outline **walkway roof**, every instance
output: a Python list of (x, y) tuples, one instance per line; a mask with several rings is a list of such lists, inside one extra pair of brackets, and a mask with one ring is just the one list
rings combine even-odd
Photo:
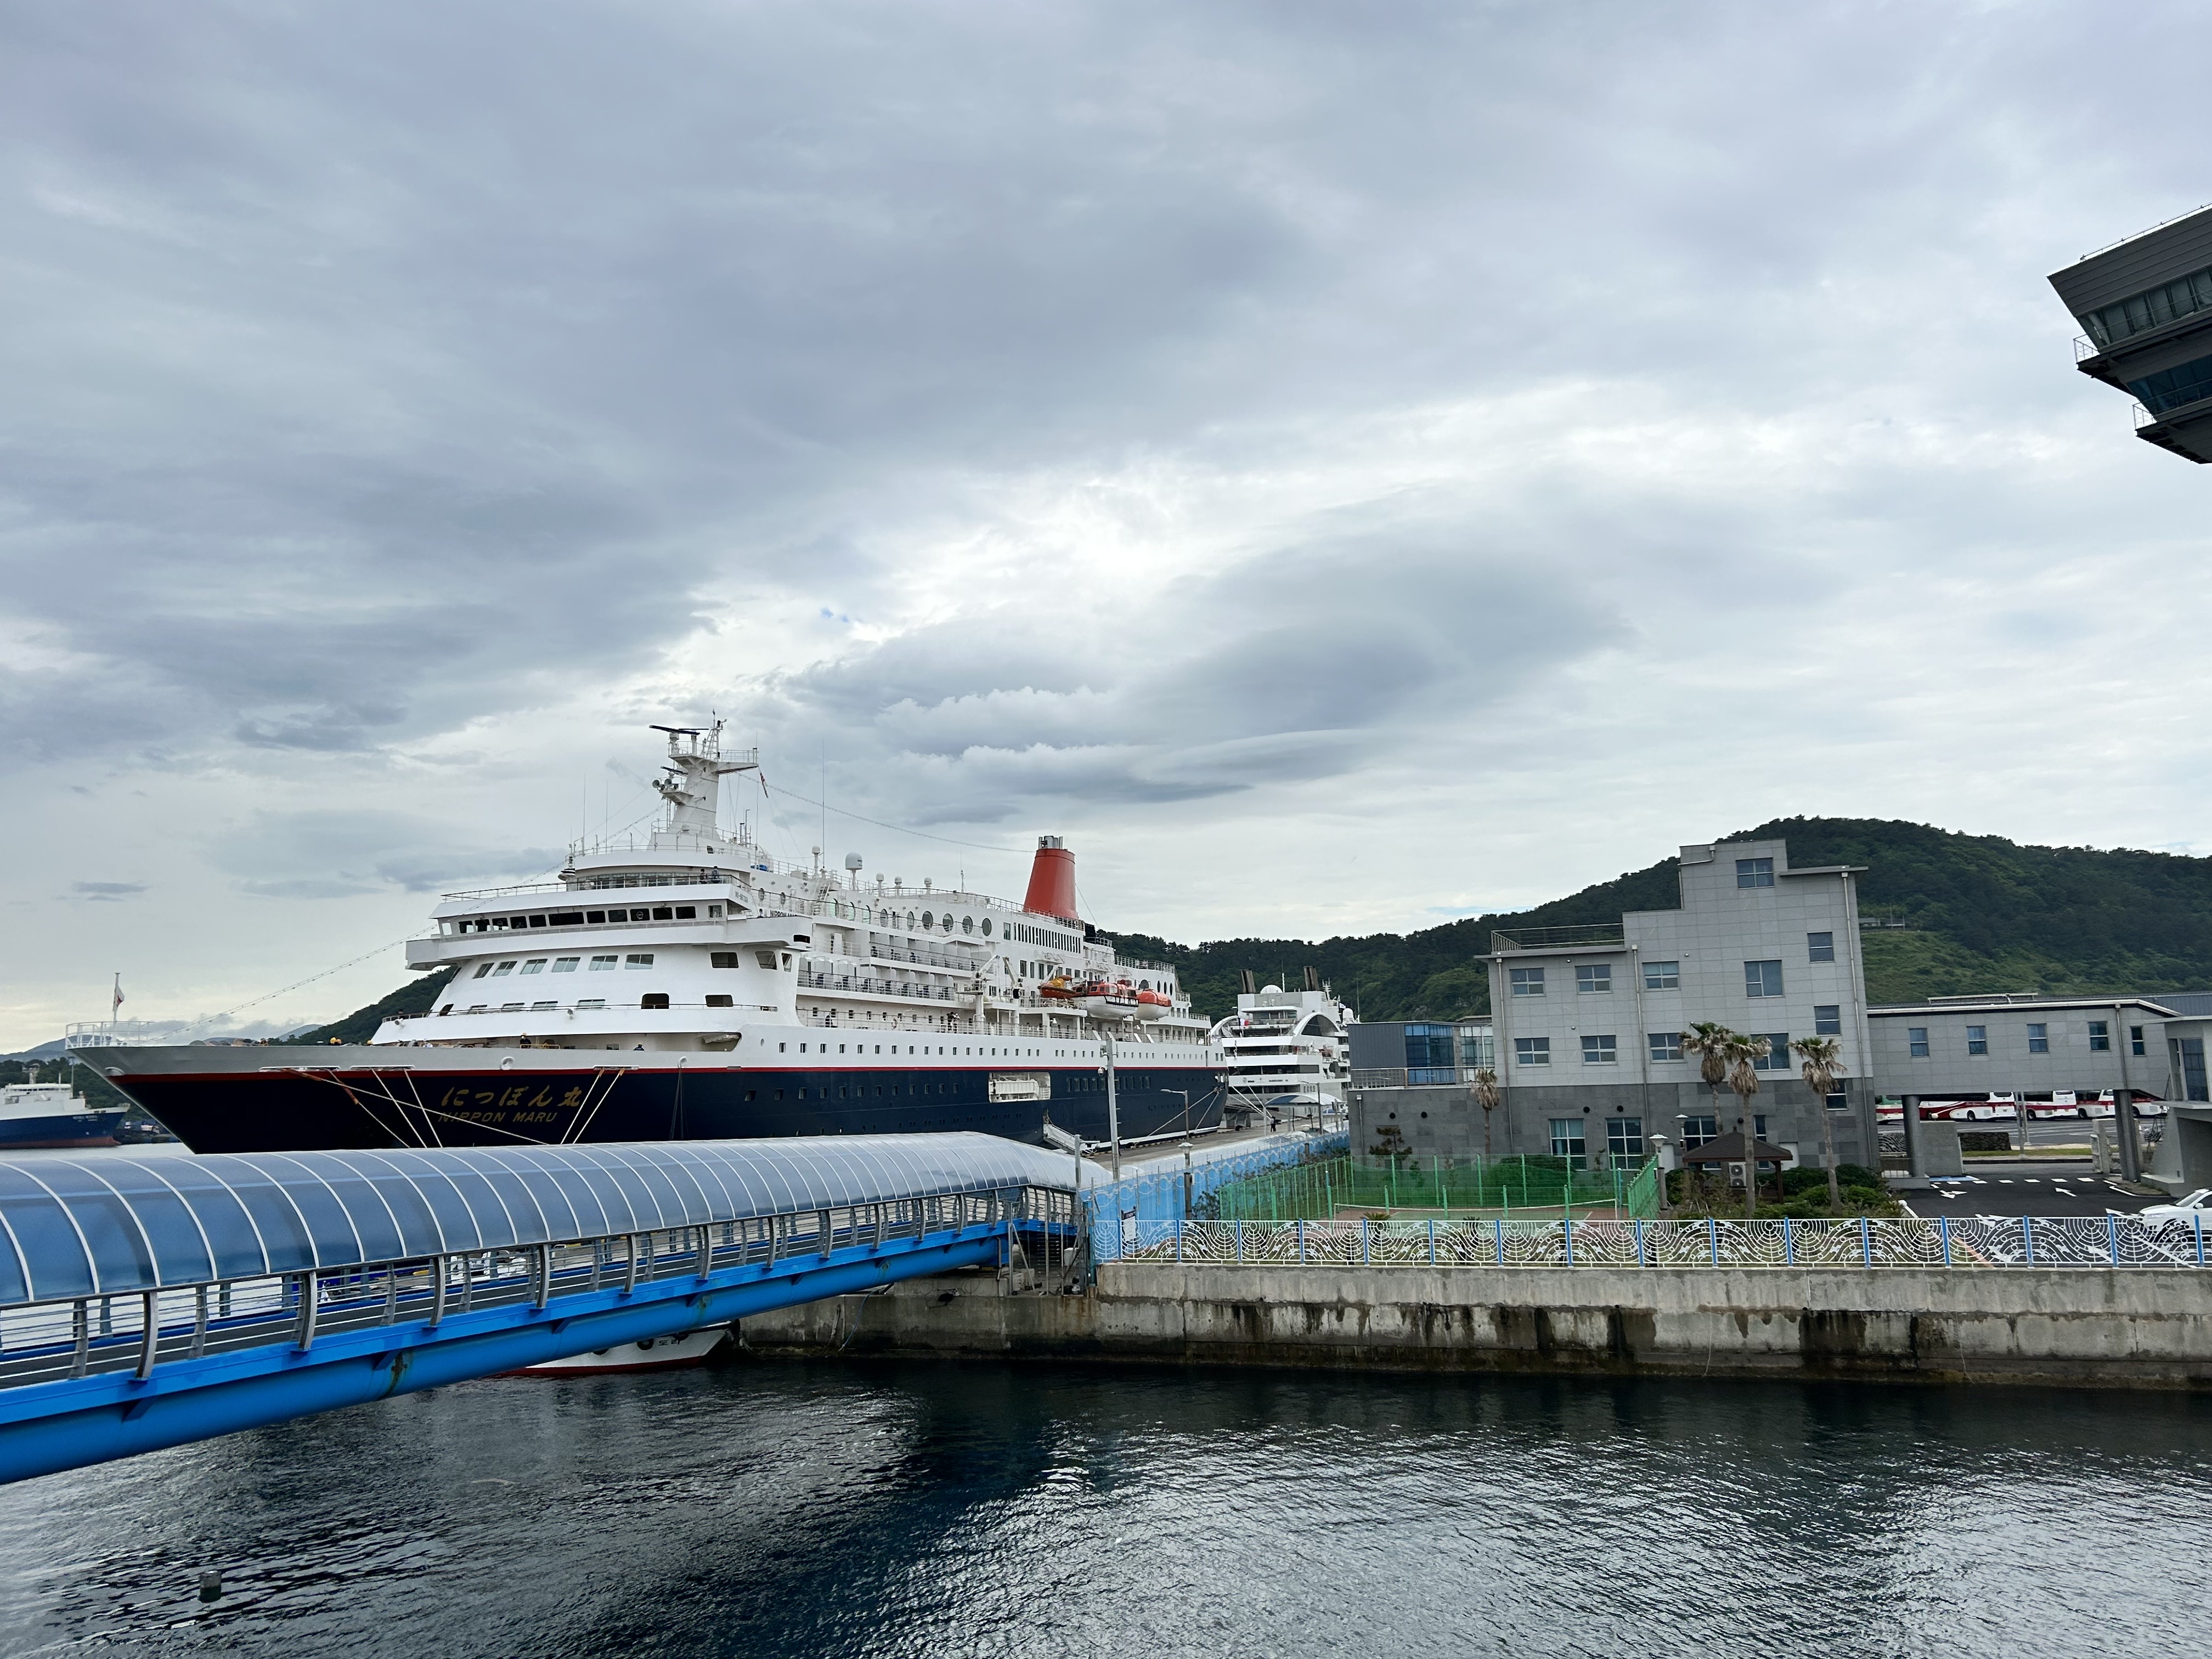
[(166, 1151), (0, 1158), (0, 1305), (396, 1261), (440, 1254), (568, 1241), (884, 1200), (1031, 1186), (1069, 1189), (1077, 1166), (1070, 1157), (981, 1133), (935, 1133), (753, 1140), (202, 1155)]

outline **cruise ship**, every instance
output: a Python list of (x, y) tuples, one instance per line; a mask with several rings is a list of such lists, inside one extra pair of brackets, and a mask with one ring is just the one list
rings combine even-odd
[(1355, 1016), (1321, 981), (1316, 969), (1309, 967), (1302, 990), (1288, 991), (1273, 983), (1255, 988), (1253, 974), (1245, 969), (1236, 1010), (1213, 1026), (1211, 1036), (1223, 1051), (1226, 1091), (1224, 1115), (1234, 1125), (1339, 1120), (1344, 1112), (1349, 1072), (1348, 1029)]
[(769, 857), (746, 825), (718, 822), (722, 779), (758, 768), (757, 752), (724, 753), (720, 725), (668, 728), (659, 825), (636, 840), (575, 844), (554, 883), (447, 895), (406, 953), (410, 969), (451, 974), (424, 1014), (387, 1019), (365, 1045), (143, 1046), (76, 1035), (76, 1052), (196, 1152), (640, 1141), (971, 1129), (1036, 1142), (1048, 1122), (1094, 1142), (1216, 1127), (1222, 1120), (1221, 1053), (1167, 964), (1121, 959), (1108, 939), (1079, 917), (1073, 853), (1054, 836), (1040, 837), (1023, 902), (865, 874), (858, 854), (830, 869), (817, 848), (807, 865)]

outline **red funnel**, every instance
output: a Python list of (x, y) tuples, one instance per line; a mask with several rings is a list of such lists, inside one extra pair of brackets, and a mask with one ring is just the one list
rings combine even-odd
[(1054, 916), (1073, 923), (1078, 922), (1073, 856), (1057, 836), (1042, 836), (1039, 840), (1024, 907), (1029, 912)]

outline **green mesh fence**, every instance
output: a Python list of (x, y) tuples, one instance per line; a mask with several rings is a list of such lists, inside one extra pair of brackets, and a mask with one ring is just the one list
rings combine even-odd
[(1556, 1158), (1375, 1159), (1341, 1156), (1266, 1172), (1222, 1186), (1213, 1195), (1213, 1217), (1222, 1220), (1330, 1219), (1352, 1212), (1384, 1212), (1441, 1215), (1526, 1216), (1532, 1219), (1594, 1213), (1650, 1218), (1659, 1213), (1658, 1172), (1655, 1162), (1604, 1169), (1575, 1169)]

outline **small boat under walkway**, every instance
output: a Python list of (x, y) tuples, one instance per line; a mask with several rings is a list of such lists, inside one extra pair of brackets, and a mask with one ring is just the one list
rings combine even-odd
[(1075, 1159), (988, 1135), (946, 1133), (741, 1141), (270, 1153), (0, 1159), (0, 1483), (85, 1465), (963, 1267), (1024, 1259), (1046, 1263), (1079, 1237)]

